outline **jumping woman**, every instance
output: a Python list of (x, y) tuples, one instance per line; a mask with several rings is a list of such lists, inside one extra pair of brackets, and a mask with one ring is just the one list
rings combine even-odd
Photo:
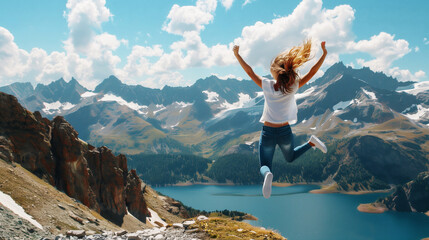
[(316, 147), (326, 154), (327, 148), (316, 136), (312, 135), (307, 143), (294, 148), (294, 141), (292, 132), (289, 124), (294, 124), (297, 120), (297, 107), (295, 99), (295, 94), (299, 88), (305, 85), (317, 72), (321, 66), (327, 54), (325, 46), (325, 42), (320, 43), (323, 53), (317, 62), (305, 76), (301, 77), (297, 74), (297, 69), (305, 63), (310, 60), (311, 46), (311, 40), (307, 40), (301, 46), (295, 47), (288, 51), (280, 53), (271, 63), (270, 71), (274, 79), (273, 81), (255, 74), (253, 70), (242, 58), (239, 53), (239, 46), (234, 46), (233, 51), (235, 56), (244, 70), (257, 85), (262, 88), (265, 100), (263, 114), (259, 121), (264, 124), (261, 133), (259, 144), (259, 150), (260, 172), (264, 178), (262, 193), (265, 198), (269, 198), (271, 194), (271, 190), (273, 175), (271, 171), (273, 157), (276, 145), (278, 144), (286, 161), (292, 162), (312, 147)]

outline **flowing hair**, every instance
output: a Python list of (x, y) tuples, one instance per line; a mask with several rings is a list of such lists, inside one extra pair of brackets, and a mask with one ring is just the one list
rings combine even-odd
[(288, 51), (283, 52), (277, 55), (275, 59), (271, 62), (271, 70), (278, 73), (277, 81), (274, 86), (276, 90), (280, 90), (284, 94), (292, 92), (292, 86), (298, 78), (297, 68), (303, 65), (303, 64), (311, 59), (310, 52), (311, 54), (311, 46), (312, 44), (311, 39), (307, 39), (302, 45), (293, 47)]

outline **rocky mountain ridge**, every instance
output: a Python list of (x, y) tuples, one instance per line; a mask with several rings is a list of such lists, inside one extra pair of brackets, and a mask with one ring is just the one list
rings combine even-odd
[[(117, 152), (132, 154), (144, 152), (161, 153), (192, 153), (207, 157), (221, 155), (239, 140), (249, 141), (255, 139), (260, 127), (259, 118), (263, 108), (264, 99), (260, 89), (252, 81), (231, 79), (222, 80), (214, 76), (198, 80), (190, 87), (172, 87), (166, 86), (162, 89), (152, 89), (137, 85), (126, 85), (114, 76), (110, 76), (99, 84), (93, 92), (84, 88), (74, 79), (68, 82), (61, 79), (48, 85), (39, 84), (33, 91), (31, 84), (16, 83), (8, 86), (0, 87), (0, 91), (15, 95), (21, 103), (32, 111), (40, 111), (44, 117), (52, 118), (57, 115), (61, 115), (77, 129), (82, 139), (94, 145), (105, 145)], [(426, 128), (429, 121), (428, 89), (421, 85), (409, 82), (400, 82), (379, 72), (372, 72), (369, 68), (354, 69), (339, 62), (330, 67), (322, 77), (302, 87), (296, 96), (298, 107), (298, 124), (304, 124), (309, 118), (320, 116), (330, 111), (329, 115), (326, 119), (337, 117), (346, 122), (353, 122), (352, 128), (361, 128), (369, 124), (380, 124), (402, 115)], [(246, 137), (250, 134), (254, 137)]]

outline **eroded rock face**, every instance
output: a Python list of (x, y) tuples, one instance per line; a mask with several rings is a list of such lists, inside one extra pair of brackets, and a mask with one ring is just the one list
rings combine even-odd
[(146, 221), (146, 217), (151, 216), (149, 211), (148, 211), (146, 203), (143, 197), (144, 190), (144, 186), (145, 186), (137, 175), (136, 171), (134, 169), (129, 172), (127, 177), (126, 194), (126, 202), (129, 212), (134, 216), (140, 220), (144, 222)]
[(92, 208), (98, 209), (97, 203), (93, 192), (89, 184), (89, 178), (88, 165), (83, 153), (85, 150), (83, 144), (78, 138), (78, 134), (72, 127), (63, 117), (55, 117), (52, 123), (53, 127), (51, 145), (52, 143), (52, 151), (57, 161), (57, 167), (55, 177), (57, 189), (64, 191), (67, 195), (77, 199), (83, 203), (83, 204)]
[(126, 156), (122, 155), (115, 156), (109, 148), (103, 147), (96, 148), (79, 139), (78, 134), (70, 124), (62, 117), (56, 117), (52, 122), (45, 118), (42, 118), (39, 112), (32, 113), (23, 108), (13, 96), (0, 92), (0, 156), (2, 160), (9, 162), (18, 162), (25, 168), (41, 178), (45, 179), (60, 190), (98, 212), (108, 219), (116, 223), (121, 223), (123, 217), (127, 212), (127, 205), (130, 209), (130, 212), (141, 220), (145, 221), (145, 216), (150, 215), (143, 197), (142, 184), (135, 171), (128, 172)]
[[(46, 180), (54, 186), (55, 182), (53, 177), (55, 174), (56, 163), (52, 154), (50, 141), (51, 135), (51, 129), (50, 120), (42, 118), (39, 112), (32, 113), (23, 108), (15, 97), (4, 93), (0, 93), (0, 135), (4, 138), (1, 142), (2, 146), (0, 151), (8, 160), (13, 155), (13, 161), (20, 163), (24, 167), (39, 177)], [(5, 149), (10, 149), (10, 151)]]

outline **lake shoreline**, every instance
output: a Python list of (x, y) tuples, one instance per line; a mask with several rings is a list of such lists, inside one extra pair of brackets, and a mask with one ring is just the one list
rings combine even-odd
[[(316, 194), (325, 194), (336, 193), (352, 195), (358, 195), (378, 193), (389, 193), (392, 189), (375, 190), (353, 191), (342, 191), (337, 189), (338, 185), (336, 183), (332, 184), (326, 184), (326, 182), (313, 182), (291, 183), (277, 182), (273, 182), (271, 186), (280, 187), (302, 186), (305, 185), (314, 185), (320, 187), (320, 189), (314, 189), (309, 191), (309, 193)], [(207, 182), (191, 182), (181, 182), (174, 184), (169, 184), (158, 187), (184, 187), (197, 185), (208, 186), (246, 186), (248, 185), (235, 184), (232, 182), (228, 181), (225, 183), (211, 182), (213, 181)], [(259, 185), (257, 184), (252, 184), (247, 186), (255, 185)]]

